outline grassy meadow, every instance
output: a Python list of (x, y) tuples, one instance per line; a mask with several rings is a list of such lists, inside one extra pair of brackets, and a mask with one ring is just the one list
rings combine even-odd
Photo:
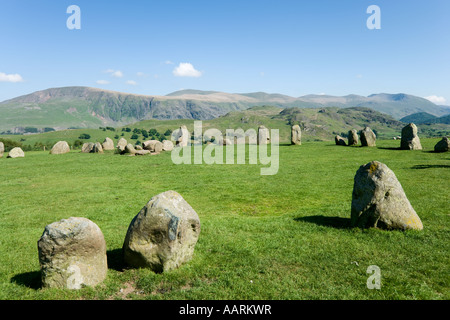
[[(280, 169), (274, 176), (260, 176), (260, 169), (265, 165), (176, 165), (172, 163), (170, 153), (140, 157), (121, 156), (108, 151), (103, 154), (83, 154), (76, 150), (61, 156), (42, 151), (27, 152), (25, 158), (6, 159), (6, 155), (0, 159), (0, 299), (187, 299), (191, 300), (212, 299), (288, 300), (319, 299), (450, 299), (450, 225), (448, 192), (450, 184), (450, 153), (438, 154), (431, 152), (438, 139), (422, 139), (423, 151), (397, 151), (400, 141), (378, 140), (376, 148), (346, 147), (335, 146), (333, 142), (306, 142), (301, 146), (280, 145)], [(157, 275), (146, 269), (127, 269), (122, 260), (121, 249), (129, 223), (151, 197), (167, 190), (178, 191), (198, 214), (201, 222), (201, 232), (192, 260), (176, 270)], [(41, 288), (37, 243), (47, 224), (74, 216), (89, 218), (100, 227), (106, 240), (109, 270), (106, 280), (98, 286), (75, 291)], [(412, 205), (422, 220), (424, 231), (386, 231), (375, 229), (364, 230), (349, 227), (353, 180), (358, 167), (373, 160), (383, 162), (394, 171)], [(381, 271), (381, 290), (369, 290), (366, 286), (369, 265), (377, 265)]]

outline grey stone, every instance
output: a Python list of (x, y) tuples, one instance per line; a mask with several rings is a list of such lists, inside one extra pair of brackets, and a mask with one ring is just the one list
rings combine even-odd
[(70, 152), (70, 148), (69, 144), (65, 141), (59, 141), (53, 146), (50, 152), (50, 154), (65, 154)]
[(103, 150), (108, 151), (113, 150), (115, 149), (113, 140), (108, 137), (107, 136), (102, 144), (102, 146)]
[(16, 147), (11, 150), (10, 151), (7, 157), (8, 158), (16, 158), (25, 157), (25, 155), (23, 151), (20, 147)]
[(408, 230), (406, 229), (423, 230), (422, 222), (408, 200), (400, 183), (393, 172), (384, 164), (377, 161), (373, 161), (360, 167), (354, 178), (354, 184), (352, 197), (351, 214), (351, 225), (363, 228), (375, 227), (389, 230), (393, 229)]
[(163, 151), (172, 151), (174, 147), (174, 145), (172, 141), (168, 140), (163, 140)]
[(125, 152), (125, 149), (128, 144), (127, 140), (123, 138), (120, 138), (117, 144), (117, 148), (118, 152), (119, 153), (121, 154)]
[(269, 129), (262, 125), (258, 127), (258, 132), (257, 141), (258, 145), (269, 144), (270, 142), (270, 136)]
[(174, 191), (167, 191), (151, 198), (150, 200), (134, 218), (131, 222), (127, 232), (123, 246), (124, 260), (129, 266), (140, 268), (149, 268), (158, 273), (174, 269), (191, 260), (194, 252), (194, 248), (198, 240), (200, 232), (200, 221), (198, 215), (189, 204), (185, 201), (181, 195)]
[(301, 145), (301, 129), (299, 125), (293, 125), (291, 129), (291, 144), (294, 145)]
[(153, 153), (161, 153), (159, 152), (163, 151), (163, 143), (157, 140), (148, 140), (150, 141), (145, 141), (143, 144), (143, 148), (144, 150), (148, 150)]
[(404, 150), (422, 150), (422, 148), (419, 137), (417, 133), (418, 131), (417, 127), (414, 123), (410, 123), (402, 129), (401, 140), (401, 149)]
[(450, 141), (447, 137), (443, 137), (441, 141), (440, 141), (435, 145), (434, 150), (436, 152), (448, 152), (450, 149)]
[(336, 145), (345, 146), (347, 145), (344, 138), (338, 135), (336, 135), (335, 138), (335, 143)]
[(177, 148), (178, 147), (185, 147), (187, 146), (190, 139), (189, 131), (188, 131), (186, 126), (184, 125), (183, 125), (174, 133), (176, 138), (176, 140), (175, 138)]
[(366, 127), (360, 132), (360, 136), (361, 144), (363, 147), (375, 147), (376, 145), (376, 136), (374, 132), (368, 127)]
[(38, 247), (39, 261), (41, 269), (41, 278), (43, 287), (54, 288), (80, 289), (84, 286), (94, 286), (102, 282), (105, 278), (107, 274), (107, 267), (106, 244), (102, 233), (99, 227), (93, 222), (85, 218), (73, 217), (58, 221), (46, 226), (44, 231), (38, 242)]
[(358, 145), (359, 141), (358, 137), (357, 130), (353, 129), (348, 132), (348, 145), (351, 146)]

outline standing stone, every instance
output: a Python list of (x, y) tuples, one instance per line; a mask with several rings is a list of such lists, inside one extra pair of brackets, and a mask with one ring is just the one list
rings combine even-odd
[(262, 125), (258, 127), (258, 134), (257, 141), (258, 145), (269, 144), (270, 142), (270, 136), (269, 129)]
[(188, 203), (183, 199), (181, 195), (174, 191), (168, 191), (153, 197), (132, 220), (128, 229), (123, 246), (124, 260), (128, 265), (138, 268), (149, 268), (158, 273), (178, 268), (182, 264), (191, 260), (200, 232), (200, 221), (198, 215)]
[(151, 140), (143, 142), (143, 148), (144, 150), (148, 150), (153, 153), (161, 153), (159, 152), (163, 151), (163, 143), (157, 140)]
[(348, 144), (349, 146), (358, 145), (359, 142), (358, 137), (357, 131), (355, 129), (348, 131)]
[(360, 133), (361, 144), (364, 148), (365, 146), (369, 147), (375, 147), (376, 145), (376, 136), (374, 132), (368, 127), (365, 127)]
[(7, 157), (8, 158), (16, 158), (25, 157), (25, 155), (23, 151), (20, 147), (16, 147), (11, 150), (10, 151)]
[(417, 127), (414, 123), (410, 123), (402, 129), (401, 140), (401, 149), (404, 150), (422, 150), (422, 148), (419, 137), (417, 133), (418, 132)]
[(179, 147), (185, 147), (187, 146), (190, 139), (189, 132), (187, 129), (188, 128), (184, 125), (182, 125), (178, 131), (177, 133), (176, 146)]
[(127, 140), (123, 138), (122, 138), (118, 141), (117, 145), (117, 149), (120, 154), (124, 153), (125, 149), (128, 144)]
[(94, 143), (90, 142), (89, 143), (85, 143), (83, 144), (81, 152), (84, 153), (91, 153), (91, 152), (93, 149), (95, 145)]
[(294, 145), (301, 145), (301, 129), (299, 125), (293, 125), (291, 129), (291, 144)]
[(65, 141), (58, 141), (53, 147), (50, 152), (50, 154), (65, 154), (70, 152), (70, 148), (68, 143)]
[(338, 135), (336, 135), (335, 138), (335, 143), (336, 145), (345, 146), (347, 145), (344, 138)]
[(104, 150), (114, 150), (115, 148), (114, 149), (114, 144), (113, 140), (108, 137), (107, 136), (102, 144), (103, 151)]
[(46, 226), (44, 231), (38, 242), (38, 249), (42, 283), (44, 287), (53, 288), (81, 289), (83, 285), (90, 286), (95, 286), (105, 279), (107, 272), (107, 264), (106, 245), (102, 232), (96, 224), (86, 218), (73, 217), (58, 221)]
[(363, 228), (377, 227), (384, 229), (396, 229), (405, 230), (409, 229), (422, 230), (423, 228), (422, 222), (407, 198), (401, 185), (393, 172), (384, 164), (377, 161), (373, 161), (360, 167), (354, 178), (354, 185), (352, 197), (351, 214), (351, 225)]
[(101, 144), (98, 142), (96, 142), (93, 147), (91, 151), (91, 153), (103, 153), (103, 149)]
[(441, 141), (440, 141), (435, 145), (434, 150), (436, 152), (448, 152), (450, 149), (450, 141), (447, 137), (443, 137)]
[(0, 142), (0, 158), (2, 158), (4, 153), (4, 146), (3, 142)]
[(169, 140), (163, 140), (163, 151), (172, 151), (174, 147), (173, 142)]

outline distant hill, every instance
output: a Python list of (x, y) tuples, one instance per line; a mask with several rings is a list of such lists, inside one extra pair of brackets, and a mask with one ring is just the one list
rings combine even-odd
[(425, 112), (418, 112), (420, 113), (415, 113), (400, 119), (401, 122), (408, 123), (414, 123), (416, 124), (425, 123), (434, 119), (439, 118), (435, 116)]
[(438, 117), (447, 114), (447, 109), (438, 106), (425, 99), (405, 94), (376, 94), (366, 97), (355, 95), (340, 97), (325, 95), (308, 95), (301, 97), (295, 97), (274, 93), (257, 92), (253, 93), (227, 93), (215, 91), (187, 90), (178, 91), (165, 96), (139, 95), (105, 90), (87, 87), (65, 87), (43, 90), (5, 101), (0, 103), (0, 132), (8, 130), (21, 133), (26, 127), (33, 127), (41, 129), (52, 128), (59, 130), (70, 128), (97, 128), (101, 126), (109, 126), (116, 127), (143, 120), (154, 119), (166, 120), (175, 119), (189, 119), (210, 120), (226, 114), (232, 111), (241, 111), (255, 106), (270, 105), (282, 108), (318, 108), (335, 107), (339, 108), (358, 107), (366, 107), (390, 115), (394, 118), (399, 119), (416, 112), (425, 112)]

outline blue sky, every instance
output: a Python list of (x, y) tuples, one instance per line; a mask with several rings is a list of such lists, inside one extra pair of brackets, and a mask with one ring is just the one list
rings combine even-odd
[[(407, 93), (423, 97), (432, 97), (437, 103), (450, 105), (450, 1), (446, 0), (365, 0), (267, 1), (263, 0), (153, 1), (122, 1), (48, 0), (42, 1), (2, 0), (0, 4), (0, 101), (47, 88), (69, 86), (87, 86), (138, 94), (163, 95), (182, 89), (212, 90), (236, 93), (261, 91), (298, 96), (323, 93), (340, 96), (350, 94), (369, 95), (373, 93)], [(378, 5), (381, 10), (381, 30), (369, 30), (365, 24), (370, 15), (366, 11), (370, 5)], [(69, 30), (65, 23), (70, 16), (66, 11), (71, 4), (81, 8), (81, 30)]]

